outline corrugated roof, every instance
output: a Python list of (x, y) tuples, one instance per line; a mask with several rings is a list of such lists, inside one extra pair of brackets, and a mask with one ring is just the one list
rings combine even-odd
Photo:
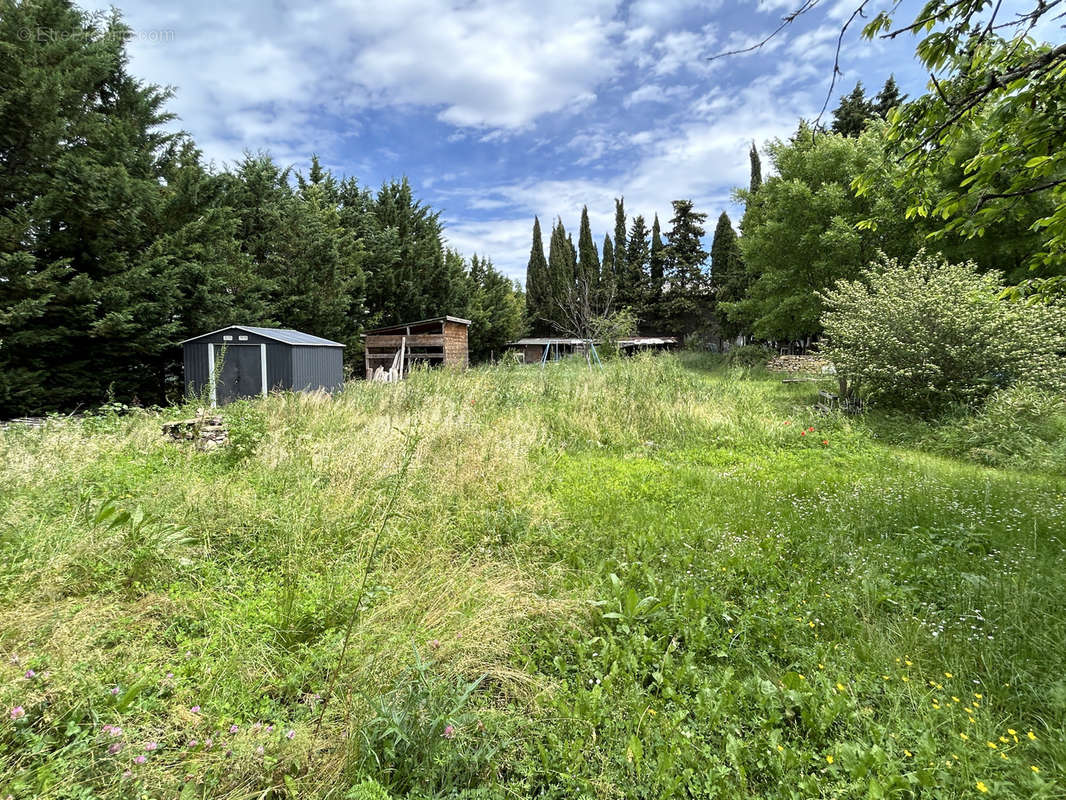
[[(554, 344), (574, 345), (587, 343), (589, 340), (573, 338), (533, 338), (525, 338), (507, 343), (507, 346), (543, 345)], [(677, 344), (677, 337), (631, 337), (618, 340), (617, 344), (624, 346), (666, 344)]]
[(587, 343), (591, 340), (572, 338), (524, 338), (522, 339), (506, 343), (507, 346), (545, 345), (552, 344), (574, 345)]
[(448, 315), (409, 322), (403, 322), (364, 331), (362, 335), (393, 330), (435, 322), (449, 321), (467, 325), (472, 324), (470, 320)]
[(192, 337), (180, 343), (182, 344), (233, 329), (241, 330), (287, 344), (309, 346), (346, 346), (340, 343), (292, 329), (267, 328), (239, 325), (232, 325), (211, 332)]

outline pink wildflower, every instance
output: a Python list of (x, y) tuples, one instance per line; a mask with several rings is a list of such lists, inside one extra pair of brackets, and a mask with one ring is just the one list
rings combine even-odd
[(199, 714), (201, 710), (201, 708), (199, 705), (195, 705), (191, 707), (190, 711), (195, 714)]
[(137, 756), (133, 761), (137, 764), (144, 764), (148, 758), (142, 754)]
[(294, 738), (295, 734), (294, 730), (291, 729), (286, 732), (285, 737), (285, 738), (290, 740)]
[(435, 650), (439, 648), (440, 647), (440, 643), (438, 639), (433, 639), (430, 643), (430, 647)]
[(173, 679), (174, 675), (172, 672), (168, 672), (166, 675), (166, 679)]
[(123, 731), (122, 727), (116, 726), (108, 726), (111, 728), (107, 731), (112, 737), (116, 737), (122, 735)]
[(232, 735), (237, 733), (239, 729), (238, 725), (234, 724), (230, 726), (229, 731)]
[(188, 744), (188, 748), (193, 748), (197, 747), (198, 743), (199, 742), (195, 739), (191, 739)]
[(112, 687), (109, 693), (113, 696), (117, 696), (120, 692), (119, 686), (115, 685), (117, 686)]
[(157, 742), (153, 741), (150, 741), (145, 744), (144, 749), (147, 751), (152, 751), (157, 750), (158, 746)]
[(442, 735), (444, 738), (451, 739), (455, 737), (455, 731), (454, 726), (450, 724), (445, 727)]
[(13, 721), (18, 720), (24, 717), (26, 712), (22, 706), (16, 706), (10, 710), (10, 716)]
[(36, 672), (32, 669), (28, 669), (25, 673), (25, 679), (32, 679), (36, 677)]
[(113, 743), (108, 749), (108, 753), (112, 755), (117, 755), (122, 749), (123, 745), (120, 743)]
[(265, 752), (265, 748), (261, 745), (257, 747), (256, 752), (259, 755), (263, 755)]

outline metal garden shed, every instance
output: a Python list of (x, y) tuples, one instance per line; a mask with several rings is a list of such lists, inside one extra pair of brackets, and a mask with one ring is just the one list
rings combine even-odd
[(343, 344), (294, 330), (233, 325), (183, 341), (185, 386), (186, 396), (200, 395), (207, 386), (211, 405), (220, 405), (239, 398), (262, 396), (273, 390), (312, 391), (316, 390), (337, 391), (343, 387)]

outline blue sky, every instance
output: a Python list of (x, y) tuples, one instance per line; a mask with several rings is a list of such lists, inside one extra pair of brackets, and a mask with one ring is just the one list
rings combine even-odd
[[(748, 146), (793, 131), (799, 117), (815, 117), (826, 98), (840, 24), (855, 5), (847, 0), (825, 0), (772, 44), (755, 53), (709, 62), (706, 56), (752, 42), (774, 29), (797, 1), (703, 2), (648, 0), (460, 0), (328, 0), (314, 4), (271, 0), (190, 0), (165, 6), (146, 0), (127, 0), (118, 6), (137, 35), (130, 41), (131, 69), (140, 78), (176, 88), (170, 107), (207, 155), (219, 166), (237, 161), (245, 150), (268, 150), (279, 162), (305, 168), (313, 151), (333, 170), (376, 188), (383, 179), (408, 175), (420, 197), (442, 210), (449, 244), (466, 254), (487, 254), (507, 275), (523, 281), (534, 213), (547, 228), (556, 215), (575, 233), (582, 205), (587, 203), (597, 243), (613, 225), (613, 197), (624, 195), (628, 212), (669, 219), (671, 199), (690, 198), (714, 219), (723, 209), (738, 217), (729, 192), (748, 181)], [(891, 72), (907, 93), (920, 93), (925, 81), (913, 58), (914, 39), (869, 43), (860, 39), (858, 25), (846, 39), (837, 96), (861, 80), (873, 93)]]

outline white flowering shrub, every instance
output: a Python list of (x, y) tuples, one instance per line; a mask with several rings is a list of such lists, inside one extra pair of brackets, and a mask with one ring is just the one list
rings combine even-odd
[(949, 264), (941, 257), (921, 252), (907, 265), (882, 256), (853, 281), (842, 281), (821, 296), (825, 309), (822, 319), (826, 340), (823, 351), (846, 381), (849, 395), (860, 395), (883, 406), (915, 411), (936, 411), (952, 403), (978, 400), (997, 389), (1020, 381), (1059, 392), (1066, 384), (1066, 311), (1061, 306), (1031, 305), (1000, 300), (1002, 289), (999, 273), (979, 273), (973, 263)]

